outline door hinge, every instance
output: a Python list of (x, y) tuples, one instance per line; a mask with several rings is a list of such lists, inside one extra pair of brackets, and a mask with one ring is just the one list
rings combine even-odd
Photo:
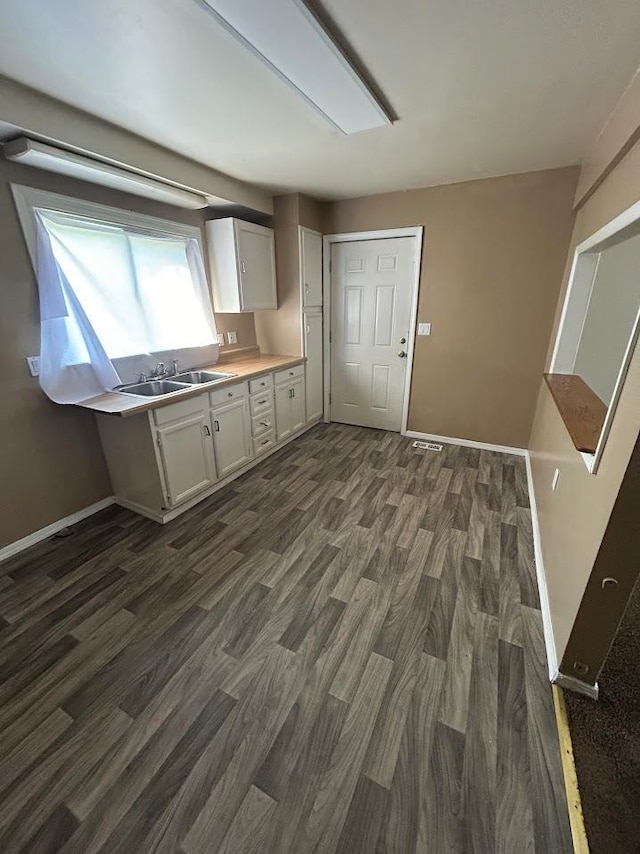
[(161, 447), (161, 436), (159, 435), (157, 435), (156, 440), (157, 445), (160, 447)]
[(331, 404), (332, 400), (332, 395), (330, 391), (328, 398), (329, 396), (329, 404)]

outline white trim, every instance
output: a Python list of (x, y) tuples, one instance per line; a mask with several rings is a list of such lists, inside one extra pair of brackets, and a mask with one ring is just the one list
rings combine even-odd
[(414, 272), (412, 286), (409, 332), (406, 352), (407, 356), (400, 434), (404, 435), (407, 427), (416, 332), (424, 226), (410, 227), (324, 235), (323, 240), (323, 308), (324, 364), (323, 368), (324, 378), (324, 421), (328, 424), (331, 420), (330, 396), (331, 392), (331, 347), (330, 343), (331, 329), (331, 246), (336, 243), (410, 237), (415, 239)]
[(526, 449), (516, 447), (499, 445), (471, 440), (457, 438), (425, 433), (418, 431), (406, 430), (401, 434), (409, 438), (422, 439), (426, 441), (439, 442), (473, 448), (521, 456), (526, 456), (527, 452)]
[(65, 528), (69, 527), (110, 506), (115, 503), (115, 499), (112, 495), (104, 499), (65, 517), (20, 539), (9, 544), (0, 549), (0, 562), (44, 540)]
[(95, 220), (144, 229), (149, 231), (197, 239), (204, 259), (204, 249), (200, 227), (185, 224), (71, 197), (18, 184), (10, 184), (16, 208), (34, 270), (36, 266), (36, 253), (37, 241), (34, 208), (43, 208), (73, 214)]
[[(583, 330), (602, 251), (614, 244), (613, 239), (617, 234), (640, 220), (640, 202), (636, 202), (577, 246), (574, 253), (567, 287), (549, 369), (551, 373), (568, 374), (573, 372), (581, 334), (577, 330), (576, 318)], [(640, 333), (640, 311), (639, 307), (625, 351), (603, 425), (594, 454), (580, 453), (588, 472), (595, 475), (601, 460), (632, 358)], [(577, 317), (569, 314), (570, 307), (575, 310)], [(584, 262), (581, 269), (580, 260)]]
[(617, 233), (640, 219), (640, 201), (635, 203), (628, 208), (581, 243), (576, 248), (576, 254), (591, 250), (600, 243), (603, 243), (616, 235)]
[(525, 457), (529, 499), (531, 514), (535, 564), (544, 634), (549, 676), (551, 682), (557, 682), (559, 669), (550, 606), (546, 575), (543, 560), (541, 537), (535, 492), (532, 471), (530, 452), (526, 450)]
[(573, 677), (558, 673), (553, 682), (562, 688), (588, 696), (592, 699), (597, 700), (599, 695), (599, 684), (591, 685)]

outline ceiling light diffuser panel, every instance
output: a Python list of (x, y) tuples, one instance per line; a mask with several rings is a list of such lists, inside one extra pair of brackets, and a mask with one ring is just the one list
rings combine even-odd
[(262, 59), (275, 73), (292, 87), (316, 110), (346, 135), (392, 124), (390, 117), (342, 52), (310, 10), (300, 0), (200, 0), (214, 15), (221, 24), (243, 44)]

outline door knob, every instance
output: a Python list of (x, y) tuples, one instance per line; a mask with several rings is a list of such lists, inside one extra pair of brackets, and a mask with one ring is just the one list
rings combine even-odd
[(406, 343), (406, 339), (405, 337), (401, 337), (399, 341), (399, 343), (404, 344)]
[(401, 358), (405, 358), (407, 354), (406, 353), (404, 350), (400, 350), (397, 355)]

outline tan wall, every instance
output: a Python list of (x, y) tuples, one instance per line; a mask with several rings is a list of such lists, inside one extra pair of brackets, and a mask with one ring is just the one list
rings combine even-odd
[(417, 320), (433, 324), (431, 337), (417, 337), (410, 399), (409, 430), (525, 448), (528, 440), (557, 299), (559, 284), (573, 221), (572, 205), (578, 173), (573, 167), (335, 202), (327, 207), (327, 229), (335, 233), (424, 225), (425, 233)]
[[(93, 415), (79, 408), (54, 404), (42, 393), (37, 380), (29, 375), (24, 357), (39, 353), (39, 309), (36, 283), (11, 196), (9, 181), (197, 225), (201, 224), (202, 213), (182, 210), (0, 160), (0, 400), (0, 547), (16, 540), (110, 495), (111, 488)], [(238, 330), (240, 345), (255, 346), (253, 315), (217, 315), (218, 330)]]
[[(541, 383), (530, 444), (535, 493), (538, 506), (542, 548), (557, 657), (561, 660), (626, 468), (640, 427), (640, 347), (633, 358), (613, 424), (597, 474), (589, 474), (570, 440), (558, 411), (545, 384)], [(578, 213), (566, 266), (564, 283), (557, 311), (557, 318), (563, 303), (570, 265), (575, 246), (640, 199), (640, 143), (638, 143), (613, 170)], [(561, 470), (556, 492), (551, 492), (551, 480), (556, 467)]]
[(225, 202), (243, 206), (268, 215), (272, 214), (272, 198), (270, 193), (205, 166), (109, 123), (0, 75), (0, 120), (21, 128), (32, 134), (41, 136), (81, 150), (97, 154), (110, 160), (187, 186)]
[(263, 353), (302, 355), (301, 330), (298, 225), (318, 230), (322, 227), (322, 207), (317, 201), (297, 193), (274, 197), (274, 215), (272, 225), (275, 232), (278, 302), (277, 311), (263, 311), (254, 313), (257, 343)]

